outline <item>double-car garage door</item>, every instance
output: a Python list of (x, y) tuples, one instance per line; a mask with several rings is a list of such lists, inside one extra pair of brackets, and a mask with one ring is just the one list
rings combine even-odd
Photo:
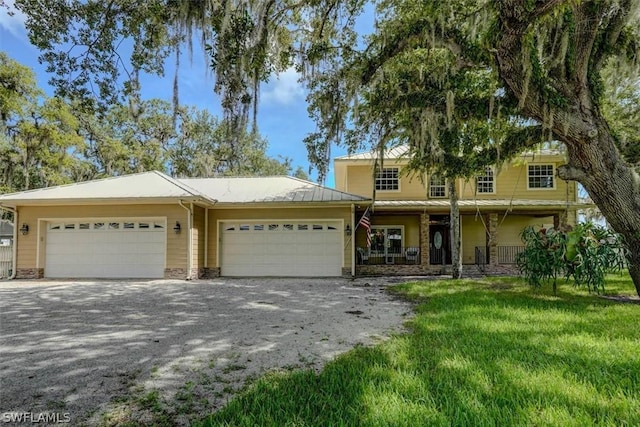
[[(163, 278), (166, 259), (166, 221), (150, 219), (102, 219), (98, 220), (84, 220), (52, 221), (46, 223), (45, 277), (53, 278)], [(343, 262), (343, 222), (339, 220), (266, 220), (262, 221), (225, 221), (219, 223), (219, 263), (222, 276), (340, 276)]]
[(164, 277), (166, 238), (166, 221), (149, 219), (131, 220), (102, 220), (56, 221), (47, 223), (47, 229), (45, 263), (45, 277), (56, 278), (160, 278)]
[(342, 220), (303, 220), (267, 221), (229, 221), (220, 223), (220, 233), (221, 241), (219, 258), (222, 276), (341, 276), (343, 253)]

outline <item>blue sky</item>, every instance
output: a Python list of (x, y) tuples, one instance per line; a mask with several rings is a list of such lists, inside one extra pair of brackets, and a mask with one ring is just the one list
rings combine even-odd
[[(294, 169), (299, 165), (308, 170), (309, 164), (303, 138), (315, 129), (315, 124), (307, 115), (306, 92), (304, 87), (297, 82), (298, 77), (294, 70), (290, 69), (271, 80), (261, 88), (258, 116), (258, 124), (260, 132), (269, 142), (268, 154), (273, 157), (286, 156), (293, 160)], [(216, 115), (220, 115), (219, 101), (213, 90), (213, 77), (207, 71), (203, 54), (199, 47), (195, 45), (191, 62), (186, 54), (181, 60), (180, 81), (180, 103), (186, 105), (191, 105), (207, 110)], [(36, 74), (39, 86), (51, 95), (53, 90), (47, 84), (50, 76), (45, 72), (45, 66), (38, 64), (39, 51), (29, 42), (24, 24), (24, 17), (19, 14), (8, 16), (5, 8), (0, 7), (0, 50), (4, 51), (13, 59), (33, 69)], [(142, 80), (143, 97), (171, 100), (172, 96), (173, 75), (169, 74), (163, 78), (150, 75)], [(330, 187), (334, 186), (333, 168), (330, 168), (325, 184)], [(347, 153), (343, 148), (332, 147), (332, 156), (339, 156)], [(318, 172), (314, 170), (310, 179), (316, 180)], [(4, 0), (5, 4), (12, 6), (14, 0)]]

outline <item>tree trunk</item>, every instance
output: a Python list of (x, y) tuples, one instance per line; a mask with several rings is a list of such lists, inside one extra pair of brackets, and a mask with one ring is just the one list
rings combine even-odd
[(640, 178), (633, 168), (624, 162), (616, 148), (604, 121), (598, 128), (598, 138), (590, 143), (582, 143), (575, 141), (568, 141), (567, 145), (569, 157), (569, 163), (558, 168), (558, 175), (564, 179), (577, 180), (586, 188), (593, 200), (614, 230), (622, 235), (628, 250), (629, 271), (637, 292), (640, 297)]
[[(640, 175), (620, 156), (608, 125), (598, 108), (598, 98), (593, 92), (589, 78), (598, 74), (604, 57), (596, 44), (600, 30), (610, 32), (605, 35), (615, 42), (622, 25), (603, 29), (599, 27), (605, 20), (599, 15), (608, 9), (601, 5), (603, 12), (590, 2), (579, 2), (571, 5), (576, 27), (580, 29), (569, 42), (575, 53), (572, 57), (572, 62), (564, 74), (546, 75), (563, 101), (552, 106), (547, 91), (548, 87), (540, 86), (531, 78), (531, 64), (527, 67), (523, 58), (523, 41), (534, 22), (560, 4), (560, 0), (529, 2), (518, 0), (507, 0), (500, 3), (499, 10), (502, 30), (495, 53), (500, 75), (518, 100), (524, 113), (549, 127), (556, 138), (565, 143), (568, 153), (568, 164), (558, 168), (558, 175), (561, 179), (578, 181), (582, 184), (614, 230), (622, 235), (629, 250), (628, 260), (630, 273), (637, 292), (640, 297)], [(615, 24), (623, 22), (624, 15), (629, 9), (628, 3), (624, 8), (620, 8), (620, 16), (610, 21)]]
[(461, 278), (462, 274), (461, 234), (460, 225), (460, 218), (458, 200), (458, 196), (455, 183), (455, 179), (450, 179), (448, 182), (448, 188), (450, 199), (450, 216), (451, 238), (452, 277), (453, 279), (457, 279)]

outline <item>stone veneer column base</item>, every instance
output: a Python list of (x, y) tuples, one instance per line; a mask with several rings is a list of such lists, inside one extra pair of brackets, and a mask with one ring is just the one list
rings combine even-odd
[(187, 278), (187, 269), (183, 268), (165, 268), (164, 274), (164, 278), (169, 279), (183, 279), (183, 280)]
[(451, 265), (391, 265), (356, 265), (356, 276), (413, 276), (442, 275), (451, 274)]
[(494, 266), (498, 265), (498, 214), (492, 212), (489, 216), (489, 233), (488, 237), (489, 255), (489, 265)]
[(40, 279), (44, 277), (44, 268), (17, 268), (16, 271), (16, 279)]
[(203, 270), (202, 275), (200, 278), (204, 279), (208, 279), (220, 277), (221, 273), (221, 269), (218, 267), (209, 267), (201, 269)]

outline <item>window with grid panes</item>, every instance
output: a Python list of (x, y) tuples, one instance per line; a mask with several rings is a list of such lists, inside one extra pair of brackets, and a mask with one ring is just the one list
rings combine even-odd
[(381, 170), (377, 171), (375, 185), (376, 190), (384, 191), (395, 190), (399, 190), (399, 168), (384, 168)]
[(429, 182), (429, 198), (441, 198), (446, 197), (446, 180), (444, 177), (437, 175), (431, 175)]
[(492, 168), (486, 168), (484, 175), (479, 175), (476, 179), (476, 189), (477, 193), (494, 193), (495, 191), (494, 173)]
[(528, 189), (539, 189), (554, 188), (554, 169), (553, 165), (547, 164), (549, 165), (528, 165)]

